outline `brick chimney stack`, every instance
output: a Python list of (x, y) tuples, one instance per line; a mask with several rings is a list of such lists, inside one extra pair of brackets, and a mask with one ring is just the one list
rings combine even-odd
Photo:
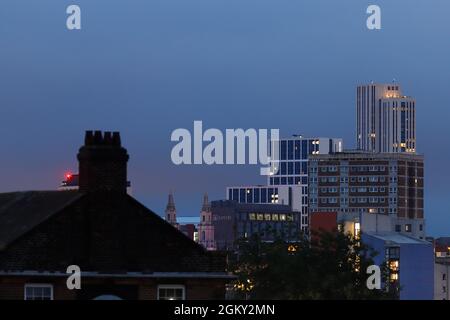
[(121, 146), (120, 132), (112, 132), (92, 131), (86, 131), (85, 136), (85, 143), (79, 150), (77, 157), (79, 162), (79, 192), (112, 191), (122, 193), (126, 193), (127, 189), (127, 164), (129, 157), (126, 149)]

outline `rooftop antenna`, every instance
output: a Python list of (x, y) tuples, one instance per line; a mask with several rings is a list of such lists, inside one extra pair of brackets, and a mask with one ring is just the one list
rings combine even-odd
[(392, 83), (396, 83), (396, 80), (397, 79), (393, 78)]

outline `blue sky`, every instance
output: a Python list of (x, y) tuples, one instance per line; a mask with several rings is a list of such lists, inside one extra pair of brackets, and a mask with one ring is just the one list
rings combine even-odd
[[(389, 82), (394, 78), (402, 84), (404, 93), (417, 99), (418, 150), (426, 155), (426, 213), (428, 233), (437, 236), (450, 234), (450, 211), (447, 207), (450, 153), (449, 143), (450, 95), (450, 30), (448, 23), (450, 4), (447, 0), (401, 0), (393, 1), (371, 0), (120, 0), (71, 0), (1, 0), (0, 9), (0, 191), (56, 188), (65, 172), (77, 170), (76, 154), (86, 129), (119, 130), (130, 154), (129, 175), (137, 198), (158, 213), (163, 212), (169, 190), (174, 189), (179, 215), (196, 215), (200, 209), (203, 192), (208, 191), (211, 199), (224, 199), (226, 186), (265, 182), (256, 166), (174, 166), (170, 160), (170, 133), (177, 128), (192, 128), (193, 120), (202, 120), (206, 128), (279, 128), (285, 137), (297, 132), (309, 136), (343, 137), (348, 148), (354, 147), (355, 85), (366, 81)], [(68, 31), (65, 26), (66, 6), (77, 3), (82, 9), (82, 31)], [(366, 27), (366, 9), (369, 4), (378, 4), (382, 10), (382, 31), (369, 31)]]

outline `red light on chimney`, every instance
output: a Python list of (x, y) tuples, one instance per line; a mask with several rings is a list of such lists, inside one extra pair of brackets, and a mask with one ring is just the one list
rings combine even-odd
[(67, 173), (65, 176), (67, 180), (70, 180), (72, 178), (72, 174), (71, 173)]

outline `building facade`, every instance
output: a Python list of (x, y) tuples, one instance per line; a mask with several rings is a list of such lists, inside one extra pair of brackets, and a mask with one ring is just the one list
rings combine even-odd
[(392, 231), (414, 236), (423, 239), (425, 238), (424, 199), (424, 163), (423, 156), (410, 154), (394, 153), (369, 153), (353, 151), (326, 155), (312, 155), (310, 159), (309, 176), (309, 209), (311, 215), (317, 212), (337, 212), (339, 220), (353, 220), (362, 223), (356, 219), (363, 219), (362, 215), (364, 215), (366, 223), (361, 224), (361, 229), (368, 228), (375, 228), (375, 231)]
[(267, 185), (263, 186), (228, 187), (226, 193), (226, 199), (236, 201), (239, 203), (258, 204), (281, 204), (290, 206), (293, 210), (301, 213), (301, 217), (299, 221), (300, 227), (303, 231), (307, 231), (308, 223), (308, 163), (310, 155), (325, 154), (343, 151), (343, 143), (342, 139), (332, 138), (305, 138), (301, 136), (293, 136), (292, 138), (286, 139), (282, 139), (276, 142), (272, 141), (270, 151), (270, 155), (274, 154), (273, 149), (278, 148), (278, 160), (274, 159), (270, 162), (270, 167), (274, 169), (272, 174), (268, 176)]
[(299, 239), (301, 231), (299, 225), (300, 213), (293, 211), (289, 206), (276, 204), (241, 204), (234, 201), (223, 200), (219, 201), (213, 201), (211, 205), (213, 226), (215, 227), (215, 241), (218, 250), (236, 250), (238, 240), (247, 238), (255, 234), (259, 235), (263, 241), (272, 241), (278, 236), (283, 237), (286, 241)]
[(450, 259), (446, 258), (440, 258), (436, 257), (434, 268), (434, 300), (449, 300), (450, 298), (449, 287), (450, 283), (449, 279), (450, 271)]
[(378, 266), (387, 265), (389, 274), (383, 286), (390, 285), (394, 285), (400, 288), (399, 295), (400, 300), (432, 300), (434, 295), (434, 267), (433, 246), (430, 242), (412, 237), (391, 232), (380, 232), (378, 233), (364, 232), (361, 235), (361, 240), (372, 248), (379, 254), (374, 257), (374, 261)]
[(403, 95), (399, 84), (393, 83), (391, 84), (375, 84), (361, 85), (357, 87), (356, 104), (357, 124), (356, 122), (357, 134), (357, 145), (358, 149), (371, 152), (381, 152), (385, 153), (396, 152), (416, 153), (416, 103), (414, 99)]

